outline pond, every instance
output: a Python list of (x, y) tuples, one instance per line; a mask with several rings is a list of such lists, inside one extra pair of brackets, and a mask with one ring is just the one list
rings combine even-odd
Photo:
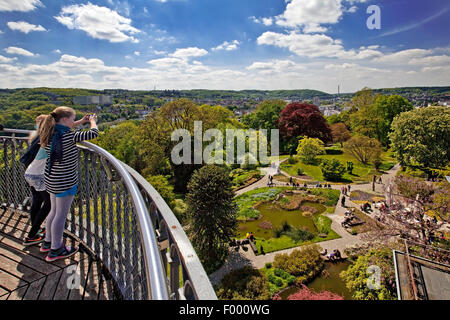
[[(315, 234), (319, 233), (318, 232), (313, 220), (313, 216), (304, 216), (303, 211), (299, 210), (288, 211), (283, 209), (276, 203), (267, 202), (260, 205), (256, 208), (260, 213), (261, 217), (259, 219), (240, 223), (238, 227), (237, 236), (239, 239), (244, 238), (247, 232), (252, 232), (256, 238), (260, 238), (269, 239), (274, 237), (273, 229), (281, 226), (286, 221), (292, 226), (298, 228), (302, 227)], [(327, 208), (323, 205), (318, 203), (306, 201), (301, 204), (317, 209), (316, 215), (323, 213)], [(264, 229), (259, 224), (264, 221), (269, 221), (273, 227), (272, 229)]]
[[(351, 262), (347, 261), (343, 261), (339, 262), (326, 262), (324, 270), (328, 272), (329, 276), (325, 277), (322, 275), (318, 276), (306, 286), (313, 291), (318, 292), (326, 290), (334, 293), (343, 296), (345, 300), (352, 300), (352, 296), (351, 292), (347, 289), (343, 280), (338, 276), (342, 271), (347, 269), (350, 266)], [(287, 300), (288, 296), (297, 292), (300, 288), (293, 286), (287, 289), (280, 294), (280, 296), (283, 300)]]

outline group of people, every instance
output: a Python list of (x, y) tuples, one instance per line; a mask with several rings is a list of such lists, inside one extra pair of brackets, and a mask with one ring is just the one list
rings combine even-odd
[(361, 204), (360, 209), (361, 207), (361, 210), (367, 213), (370, 211), (372, 211), (372, 207), (370, 203), (368, 202), (363, 203), (365, 204)]
[(345, 211), (345, 215), (344, 219), (341, 224), (343, 228), (350, 227), (354, 219), (357, 219), (355, 215), (354, 214), (354, 208), (352, 208), (350, 209)]
[[(50, 262), (69, 257), (77, 252), (78, 248), (64, 245), (63, 236), (65, 223), (74, 198), (77, 192), (78, 180), (78, 149), (75, 143), (96, 138), (99, 133), (96, 122), (96, 115), (85, 115), (81, 120), (75, 121), (76, 113), (72, 108), (62, 106), (55, 109), (51, 114), (41, 115), (36, 118), (36, 129), (30, 137), (30, 146), (25, 154), (20, 159), (26, 168), (25, 179), (31, 188), (32, 198), (32, 204), (30, 210), (31, 229), (23, 241), (24, 246), (28, 246), (40, 244), (40, 252), (47, 254), (46, 261)], [(90, 131), (72, 131), (75, 127), (90, 122)], [(40, 227), (45, 220), (45, 227)]]
[(327, 185), (326, 183), (322, 185), (321, 183), (317, 183), (316, 186), (316, 188), (323, 188), (321, 187), (326, 188), (331, 188), (331, 184), (328, 183)]
[(349, 195), (347, 194), (350, 193), (351, 187), (351, 185), (347, 185), (349, 186), (342, 186), (341, 189), (341, 193), (345, 195)]
[(250, 240), (251, 241), (255, 241), (255, 238), (252, 232), (250, 232), (246, 234), (246, 239)]
[(325, 249), (324, 252), (321, 253), (321, 255), (326, 256), (326, 257), (329, 261), (333, 261), (342, 259), (342, 257), (341, 253), (338, 249), (334, 249), (333, 252), (329, 253), (328, 254), (327, 249)]

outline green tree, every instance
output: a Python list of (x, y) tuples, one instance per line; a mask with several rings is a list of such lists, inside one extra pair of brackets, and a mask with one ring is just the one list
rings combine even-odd
[(175, 195), (173, 191), (173, 186), (170, 185), (166, 177), (165, 177), (161, 175), (157, 175), (155, 176), (147, 176), (146, 179), (156, 190), (161, 196), (173, 211), (174, 207), (175, 209), (176, 204), (175, 199)]
[(368, 164), (369, 162), (374, 161), (379, 158), (382, 152), (381, 144), (378, 140), (361, 135), (362, 136), (354, 136), (346, 142), (344, 144), (344, 152), (348, 153), (364, 164)]
[(142, 162), (137, 147), (138, 125), (132, 121), (125, 121), (113, 127), (109, 127), (103, 132), (99, 136), (94, 142), (98, 144), (101, 147), (108, 151), (117, 158), (139, 171), (142, 169)]
[(297, 149), (297, 153), (301, 160), (306, 164), (316, 164), (317, 161), (316, 157), (325, 153), (324, 143), (320, 139), (316, 138), (310, 138), (306, 137), (298, 141), (299, 143)]
[(338, 160), (336, 159), (327, 160), (325, 159), (321, 162), (320, 166), (322, 173), (324, 177), (327, 181), (338, 181), (342, 179), (342, 177), (346, 170), (345, 166)]
[[(396, 290), (394, 286), (395, 282), (395, 274), (393, 264), (392, 250), (389, 248), (385, 248), (381, 249), (372, 249), (366, 254), (358, 257), (355, 263), (350, 266), (346, 271), (341, 272), (340, 276), (346, 283), (347, 288), (353, 293), (353, 297), (358, 300), (396, 300)], [(375, 284), (373, 288), (369, 288), (368, 284), (373, 278), (374, 272), (369, 270), (369, 266), (376, 266), (380, 269), (379, 287)]]
[(237, 225), (237, 206), (233, 200), (234, 194), (231, 188), (231, 180), (229, 176), (229, 172), (224, 168), (214, 165), (207, 165), (195, 171), (188, 185), (188, 192), (186, 197), (187, 211), (186, 213), (190, 220), (190, 224), (189, 233), (191, 237), (193, 245), (204, 264), (206, 271), (213, 271), (227, 257), (229, 240), (234, 236)]
[(336, 123), (330, 126), (332, 132), (333, 142), (337, 142), (341, 144), (341, 147), (343, 147), (343, 142), (344, 142), (351, 138), (351, 134), (348, 130), (344, 123), (340, 122), (341, 123)]
[(391, 125), (394, 118), (401, 113), (413, 110), (413, 105), (405, 98), (401, 96), (397, 95), (393, 95), (387, 96), (383, 95), (379, 95), (376, 99), (374, 105), (377, 115), (381, 115), (381, 119), (378, 124), (378, 140), (385, 146), (389, 145), (389, 134), (391, 130)]
[(267, 100), (258, 105), (256, 110), (250, 114), (244, 116), (243, 121), (248, 127), (256, 130), (259, 129), (265, 129), (269, 130), (278, 128), (278, 124), (280, 113), (284, 108), (286, 106), (286, 102), (282, 100)]
[(405, 165), (412, 166), (417, 165), (435, 168), (445, 167), (450, 162), (450, 110), (445, 107), (427, 107), (429, 108), (418, 109), (400, 114), (394, 120), (392, 124), (392, 131), (389, 136), (392, 143), (393, 150), (397, 158), (404, 167)]

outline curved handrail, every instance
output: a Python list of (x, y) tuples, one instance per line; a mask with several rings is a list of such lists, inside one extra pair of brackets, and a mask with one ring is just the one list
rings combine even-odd
[(149, 276), (146, 277), (148, 286), (152, 299), (157, 300), (168, 300), (168, 295), (163, 268), (159, 254), (158, 247), (151, 220), (146, 207), (142, 196), (136, 184), (131, 176), (122, 163), (108, 152), (100, 147), (88, 142), (81, 142), (80, 144), (94, 151), (104, 157), (117, 169), (124, 181), (129, 191), (135, 205), (138, 219), (138, 224), (141, 230), (140, 231), (141, 239), (144, 245), (144, 259)]
[[(175, 216), (172, 211), (164, 200), (154, 188), (151, 184), (132, 168), (125, 164), (123, 164), (127, 169), (131, 175), (136, 181), (151, 198), (154, 202), (166, 225), (169, 233), (172, 238), (171, 241), (175, 245), (178, 252), (183, 252), (179, 256), (191, 282), (196, 299), (205, 300), (216, 300), (217, 297), (208, 277), (192, 245), (178, 220)], [(201, 283), (201, 287), (195, 285)]]

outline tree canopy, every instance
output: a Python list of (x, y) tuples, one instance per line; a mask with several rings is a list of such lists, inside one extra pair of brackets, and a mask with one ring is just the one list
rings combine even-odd
[(332, 140), (331, 129), (323, 116), (317, 106), (311, 104), (294, 102), (286, 106), (281, 112), (279, 122), (279, 127), (281, 136), (288, 139), (295, 138), (302, 136), (306, 136), (312, 138), (317, 138), (326, 143)]
[(429, 107), (402, 113), (394, 119), (392, 125), (392, 131), (389, 136), (392, 142), (392, 149), (402, 165), (417, 166), (421, 166), (435, 168), (445, 167), (450, 161), (450, 110), (445, 107)]

